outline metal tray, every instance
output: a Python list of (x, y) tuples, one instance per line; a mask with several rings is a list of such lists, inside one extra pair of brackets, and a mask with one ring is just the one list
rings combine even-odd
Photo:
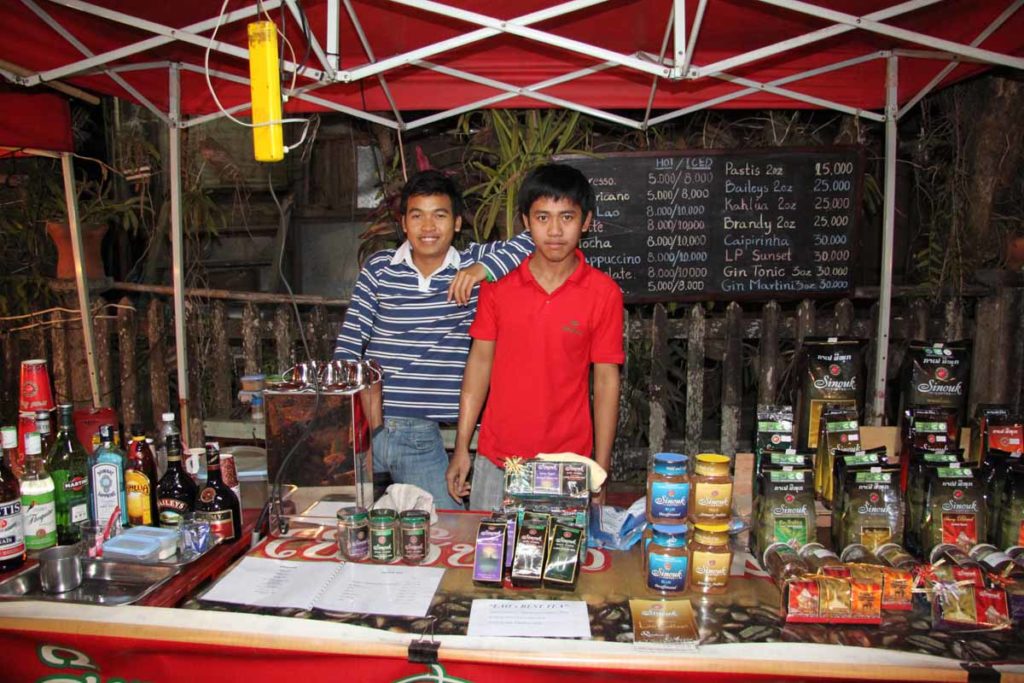
[(0, 583), (0, 599), (28, 599), (106, 605), (119, 605), (136, 603), (181, 571), (178, 567), (107, 561), (82, 558), (83, 583), (77, 589), (63, 593), (48, 593), (42, 590), (39, 578), (39, 566), (35, 565)]

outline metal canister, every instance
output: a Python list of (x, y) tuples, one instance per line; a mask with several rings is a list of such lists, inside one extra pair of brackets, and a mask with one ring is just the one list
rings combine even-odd
[(422, 564), (429, 553), (430, 543), (430, 515), (426, 510), (406, 510), (400, 514), (399, 525), (399, 544), (403, 561), (408, 564)]
[(359, 507), (338, 509), (337, 516), (337, 540), (341, 559), (349, 561), (364, 561), (370, 558), (370, 538), (369, 513), (365, 508)]

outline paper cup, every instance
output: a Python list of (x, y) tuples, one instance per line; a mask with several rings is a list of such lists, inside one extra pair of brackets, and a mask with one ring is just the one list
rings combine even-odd
[(45, 360), (41, 359), (25, 360), (21, 365), (20, 398), (19, 411), (24, 412), (43, 410), (51, 411), (55, 408), (52, 395), (50, 380)]

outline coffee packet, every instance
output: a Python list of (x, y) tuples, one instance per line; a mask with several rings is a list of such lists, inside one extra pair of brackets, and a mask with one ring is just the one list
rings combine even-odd
[(845, 547), (841, 544), (845, 504), (844, 492), (847, 473), (855, 471), (867, 471), (873, 469), (880, 470), (885, 464), (885, 452), (884, 447), (881, 451), (874, 449), (870, 451), (850, 451), (843, 449), (836, 449), (833, 453), (833, 465), (834, 498), (832, 508), (832, 519), (830, 533), (832, 545), (837, 548)]
[(906, 490), (909, 474), (909, 466), (912, 460), (911, 453), (914, 449), (919, 450), (943, 451), (958, 448), (960, 431), (956, 409), (937, 407), (908, 408), (904, 413), (903, 418), (900, 459), (901, 469), (901, 487)]
[(987, 538), (987, 510), (982, 489), (974, 469), (938, 467), (929, 472), (924, 521), (924, 548), (930, 551), (935, 546), (946, 543), (956, 545), (966, 552)]
[(795, 470), (771, 469), (762, 472), (758, 510), (753, 537), (755, 554), (760, 556), (760, 550), (776, 543), (784, 543), (798, 549), (816, 538), (816, 520), (812, 476), (812, 472), (806, 469)]
[(849, 407), (857, 416), (862, 413), (862, 395), (864, 366), (862, 355), (863, 340), (833, 337), (829, 338), (807, 338), (803, 343), (798, 363), (799, 383), (796, 417), (797, 448), (814, 450), (818, 445), (820, 416), (828, 405)]
[[(989, 429), (996, 426), (1009, 425), (1019, 421), (1015, 419), (1009, 406), (998, 404), (979, 404), (975, 408), (975, 412), (971, 425), (970, 459), (976, 463), (982, 463), (990, 446), (989, 441)], [(1002, 440), (997, 440), (991, 447), (1009, 451), (1022, 449), (1024, 442), (1018, 442), (1015, 448), (1009, 443), (1002, 443)]]
[(953, 468), (964, 466), (962, 459), (963, 450), (937, 451), (922, 449), (912, 449), (907, 459), (909, 466), (908, 482), (905, 494), (907, 505), (906, 527), (904, 536), (906, 548), (916, 555), (923, 555), (925, 551), (924, 523), (925, 521), (929, 472), (940, 467)]
[(848, 407), (830, 406), (821, 414), (820, 436), (818, 442), (814, 468), (815, 493), (826, 507), (831, 508), (833, 500), (833, 471), (834, 454), (837, 449), (857, 450), (860, 444), (860, 429), (856, 411)]
[(846, 547), (852, 544), (862, 544), (873, 552), (880, 546), (889, 543), (903, 544), (904, 516), (904, 500), (898, 484), (898, 477), (896, 471), (873, 468), (868, 471), (848, 471), (845, 487), (845, 501), (840, 530), (840, 547)]
[(794, 423), (792, 406), (760, 405), (757, 408), (757, 428), (755, 442), (755, 454), (767, 449), (777, 450), (793, 448), (793, 433)]
[(910, 341), (901, 371), (902, 385), (902, 400), (905, 408), (928, 406), (952, 408), (956, 410), (958, 425), (966, 421), (966, 406), (971, 356), (970, 341), (940, 342)]

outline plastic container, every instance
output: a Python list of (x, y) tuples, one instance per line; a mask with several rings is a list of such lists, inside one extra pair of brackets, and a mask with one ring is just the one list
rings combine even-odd
[(147, 526), (138, 526), (128, 530), (123, 534), (132, 537), (157, 539), (160, 543), (160, 549), (158, 559), (162, 560), (174, 556), (177, 551), (179, 533), (176, 529), (151, 527)]
[(647, 518), (651, 524), (664, 525), (680, 524), (687, 519), (690, 493), (690, 479), (688, 473), (688, 457), (677, 453), (655, 453), (648, 476), (647, 487)]
[(162, 543), (159, 539), (137, 535), (131, 535), (124, 533), (105, 542), (103, 546), (103, 559), (148, 563), (159, 561)]

